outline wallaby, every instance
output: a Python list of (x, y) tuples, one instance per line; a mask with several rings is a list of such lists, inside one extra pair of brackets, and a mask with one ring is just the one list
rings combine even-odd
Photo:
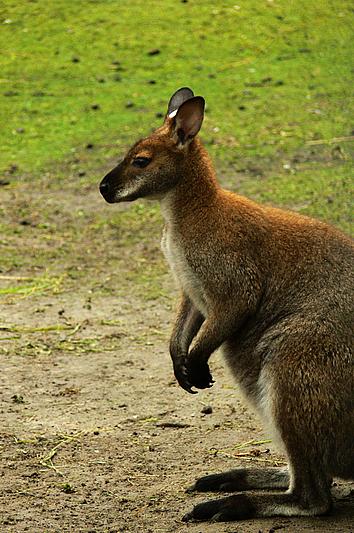
[(189, 491), (235, 492), (259, 489), (285, 489), (271, 493), (240, 493), (196, 505), (183, 519), (225, 521), (255, 517), (320, 515), (330, 511), (332, 502), (330, 489), (333, 475), (345, 479), (354, 479), (354, 363), (352, 351), (353, 289), (354, 246), (349, 237), (327, 224), (295, 213), (262, 205), (223, 189), (218, 184), (210, 158), (197, 136), (204, 117), (204, 99), (187, 88), (181, 88), (171, 97), (163, 125), (131, 148), (122, 162), (101, 180), (100, 191), (108, 203), (130, 201), (145, 197), (159, 200), (165, 222), (161, 247), (183, 294), (170, 343), (170, 349), (175, 375), (182, 388), (191, 393), (211, 386), (213, 381), (208, 364), (209, 357), (220, 346), (243, 395), (262, 417), (273, 437), (284, 449), (289, 465), (288, 469), (266, 468), (237, 469), (200, 478)]

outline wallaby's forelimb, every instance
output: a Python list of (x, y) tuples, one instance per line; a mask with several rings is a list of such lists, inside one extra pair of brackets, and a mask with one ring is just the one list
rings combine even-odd
[(276, 489), (286, 489), (289, 487), (290, 479), (288, 468), (282, 468), (270, 467), (261, 469), (255, 468), (240, 468), (217, 474), (213, 474), (202, 477), (197, 480), (194, 485), (188, 488), (186, 492), (206, 492), (210, 491), (215, 492), (227, 492), (251, 490)]
[(174, 373), (179, 384), (186, 390), (192, 393), (192, 383), (189, 383), (187, 373), (187, 360), (189, 347), (193, 339), (199, 330), (204, 320), (203, 316), (186, 295), (182, 293), (182, 297), (175, 324), (170, 341), (170, 352), (173, 363)]
[(183, 293), (177, 315), (176, 320), (170, 341), (170, 351), (173, 358), (175, 354), (182, 353), (187, 353), (190, 345), (193, 339), (198, 332), (204, 320), (204, 317), (194, 305), (188, 296)]
[(228, 312), (228, 307), (224, 301), (222, 313), (210, 312), (209, 316), (203, 323), (196, 336), (194, 345), (189, 352), (187, 360), (187, 374), (189, 383), (200, 389), (211, 387), (214, 382), (210, 373), (208, 364), (208, 360), (212, 353), (217, 349), (229, 338), (238, 331), (245, 318), (246, 314), (241, 312), (235, 316), (235, 313)]

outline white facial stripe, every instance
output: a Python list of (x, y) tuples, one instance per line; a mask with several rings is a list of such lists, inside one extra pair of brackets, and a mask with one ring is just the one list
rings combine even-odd
[(116, 193), (116, 200), (121, 200), (129, 196), (138, 192), (140, 187), (140, 182), (138, 181), (134, 184), (133, 184), (122, 191)]
[(176, 116), (178, 109), (175, 110), (168, 115), (170, 119), (171, 118), (174, 118)]

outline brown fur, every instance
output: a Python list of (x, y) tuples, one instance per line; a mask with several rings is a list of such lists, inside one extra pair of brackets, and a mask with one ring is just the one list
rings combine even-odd
[[(194, 393), (193, 387), (206, 388), (213, 384), (208, 364), (209, 356), (221, 345), (227, 361), (244, 395), (260, 414), (288, 456), (289, 472), (265, 470), (264, 474), (241, 470), (202, 478), (194, 485), (193, 490), (238, 490), (289, 487), (287, 493), (263, 495), (238, 495), (199, 504), (184, 519), (202, 519), (229, 520), (254, 516), (323, 514), (331, 508), (330, 483), (333, 476), (354, 479), (354, 365), (352, 349), (353, 337), (353, 268), (354, 250), (352, 241), (338, 230), (322, 222), (295, 213), (260, 205), (236, 194), (223, 190), (218, 184), (209, 156), (196, 136), (203, 120), (204, 100), (184, 88), (172, 96), (164, 125), (149, 137), (138, 142), (129, 152), (123, 162), (104, 178), (100, 190), (108, 202), (115, 202), (143, 197), (158, 198), (166, 223), (162, 246), (167, 259), (182, 291), (182, 300), (170, 344), (170, 349), (177, 380), (186, 391)], [(137, 156), (149, 159), (146, 168), (135, 167)]]

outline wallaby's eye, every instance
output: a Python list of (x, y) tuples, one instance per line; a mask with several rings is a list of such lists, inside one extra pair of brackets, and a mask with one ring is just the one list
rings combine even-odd
[(151, 158), (147, 157), (137, 157), (133, 159), (132, 164), (134, 166), (139, 168), (143, 168), (147, 166), (151, 161)]

